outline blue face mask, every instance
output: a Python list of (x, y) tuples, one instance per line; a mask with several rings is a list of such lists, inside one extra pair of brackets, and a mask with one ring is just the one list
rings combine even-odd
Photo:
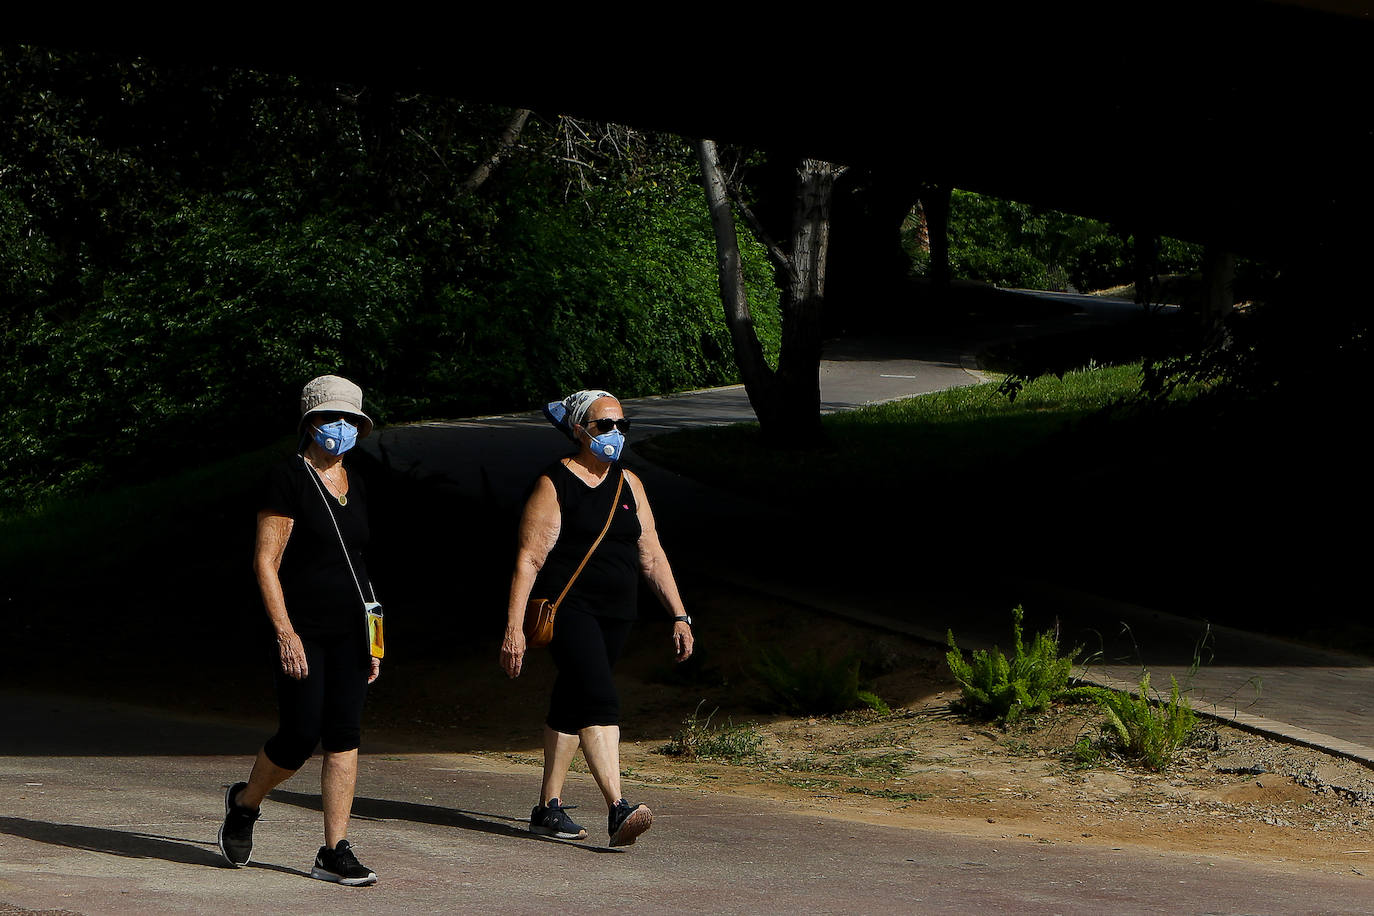
[(319, 427), (312, 427), (312, 432), (315, 443), (321, 448), (332, 455), (341, 455), (349, 450), (355, 445), (357, 437), (357, 427), (342, 418)]
[(610, 463), (619, 460), (625, 443), (625, 437), (619, 429), (613, 429), (609, 432), (591, 438), (591, 451), (593, 455), (603, 462)]

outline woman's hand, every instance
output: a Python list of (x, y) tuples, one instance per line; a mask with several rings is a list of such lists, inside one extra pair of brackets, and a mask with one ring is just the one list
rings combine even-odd
[(673, 631), (673, 638), (677, 662), (684, 662), (692, 655), (694, 644), (693, 634), (690, 625), (685, 621), (675, 621)]
[(302, 643), (298, 635), (293, 631), (277, 634), (277, 641), (281, 666), (284, 673), (293, 679), (302, 680), (308, 676), (308, 666)]
[(370, 685), (378, 679), (380, 672), (381, 659), (374, 657), (370, 658), (371, 668), (367, 683)]
[(526, 651), (526, 640), (522, 628), (507, 628), (500, 652), (500, 665), (510, 678), (515, 679), (521, 672), (524, 655)]

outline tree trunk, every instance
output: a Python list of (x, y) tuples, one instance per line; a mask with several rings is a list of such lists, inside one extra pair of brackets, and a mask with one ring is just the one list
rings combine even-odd
[(777, 373), (768, 367), (754, 328), (744, 285), (734, 218), (715, 142), (701, 139), (696, 144), (716, 241), (722, 302), (734, 350), (735, 359), (765, 440), (775, 445), (794, 446), (813, 444), (821, 440), (819, 374), (821, 350), (820, 318), (824, 299), (825, 271), (829, 240), (829, 209), (837, 168), (820, 160), (804, 159), (798, 169), (790, 245), (786, 251), (773, 250), (782, 280), (782, 343)]
[(902, 229), (916, 204), (921, 187), (908, 168), (884, 167), (850, 168), (836, 179), (831, 208), (831, 245), (827, 261), (826, 303), (821, 330), (826, 338), (853, 332), (886, 332), (909, 317), (913, 293), (911, 278), (912, 261), (903, 244)]
[(837, 170), (831, 163), (814, 159), (803, 159), (797, 170), (797, 188), (793, 212), (788, 283), (782, 292), (782, 341), (777, 378), (779, 384), (780, 410), (788, 417), (785, 431), (764, 431), (766, 437), (779, 441), (796, 440), (799, 444), (812, 441), (821, 436), (819, 370), (822, 348), (821, 319), (824, 300), (831, 200)]
[(718, 259), (718, 274), (726, 322), (731, 336), (735, 361), (755, 412), (762, 419), (761, 403), (767, 400), (773, 386), (772, 370), (768, 366), (754, 328), (743, 277), (736, 227), (724, 176), (720, 167), (717, 148), (713, 141), (701, 140), (695, 144), (701, 166), (708, 204), (715, 236)]
[(950, 259), (949, 224), (951, 204), (951, 189), (947, 186), (928, 186), (922, 190), (920, 197), (926, 217), (930, 248), (929, 276), (932, 288), (940, 294), (944, 294), (949, 288), (952, 277)]
[(1234, 254), (1220, 249), (1214, 245), (1210, 245), (1205, 249), (1204, 260), (1204, 271), (1205, 291), (1203, 299), (1203, 311), (1206, 318), (1211, 321), (1219, 321), (1233, 310), (1235, 300), (1234, 287), (1236, 258)]
[(1156, 264), (1156, 251), (1157, 241), (1155, 236), (1145, 233), (1138, 226), (1133, 233), (1132, 263), (1135, 288), (1135, 301), (1149, 309), (1153, 303), (1155, 288)]

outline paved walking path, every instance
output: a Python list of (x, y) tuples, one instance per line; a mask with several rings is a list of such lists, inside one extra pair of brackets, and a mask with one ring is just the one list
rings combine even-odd
[[(824, 817), (800, 807), (705, 792), (627, 783), (631, 793), (656, 811), (653, 829), (631, 848), (608, 850), (597, 810), (578, 810), (593, 836), (587, 843), (564, 843), (533, 836), (524, 828), (539, 770), (458, 754), (411, 754), (374, 750), (363, 756), (350, 838), (381, 880), (371, 888), (345, 888), (307, 878), (320, 830), (317, 757), (268, 801), (255, 832), (253, 865), (227, 868), (215, 846), (224, 788), (248, 765), (248, 753), (267, 728), (189, 720), (94, 700), (60, 699), (0, 690), (0, 734), (23, 737), (0, 756), (0, 916), (33, 911), (92, 914), (237, 913), (643, 912), (652, 913), (921, 913), (1292, 912), (1368, 913), (1369, 878), (1298, 871), (1283, 861), (1254, 864), (1217, 856), (1104, 846), (1091, 839), (1055, 844), (1034, 836), (1004, 836), (979, 820), (962, 833), (862, 824)], [(569, 796), (596, 797), (589, 776), (572, 774)]]

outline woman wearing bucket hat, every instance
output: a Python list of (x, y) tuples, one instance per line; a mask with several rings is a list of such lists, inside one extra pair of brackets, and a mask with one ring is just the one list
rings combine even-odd
[(637, 614), (637, 582), (642, 574), (672, 619), (672, 641), (677, 661), (685, 661), (693, 652), (693, 634), (640, 480), (619, 464), (628, 422), (618, 400), (603, 390), (583, 390), (544, 408), (550, 421), (578, 444), (578, 452), (547, 467), (536, 480), (521, 519), (518, 555), (510, 589), (507, 625), (499, 661), (510, 678), (520, 675), (527, 644), (522, 625), (529, 597), (560, 594), (549, 650), (558, 669), (544, 731), (544, 766), (541, 797), (531, 813), (530, 832), (566, 839), (583, 839), (588, 832), (570, 818), (560, 800), (568, 768), (579, 745), (607, 804), (610, 846), (628, 845), (652, 825), (649, 807), (627, 802), (621, 794), (619, 755), (619, 699), (610, 673)]
[(356, 780), (361, 714), (368, 685), (378, 678), (381, 661), (370, 651), (364, 605), (376, 606), (362, 553), (369, 539), (366, 496), (360, 476), (350, 475), (342, 458), (358, 439), (371, 434), (373, 422), (362, 410), (362, 389), (346, 379), (328, 374), (309, 381), (301, 393), (298, 453), (270, 469), (259, 496), (254, 567), (259, 589), (276, 638), (279, 729), (260, 749), (248, 780), (230, 785), (225, 796), (225, 817), (219, 833), (219, 848), (230, 865), (243, 866), (251, 858), (253, 829), (265, 795), (296, 772), (321, 744), (323, 751), (321, 789), (325, 842), (319, 851), (310, 876), (347, 885), (373, 884), (378, 876), (359, 863), (346, 836)]

